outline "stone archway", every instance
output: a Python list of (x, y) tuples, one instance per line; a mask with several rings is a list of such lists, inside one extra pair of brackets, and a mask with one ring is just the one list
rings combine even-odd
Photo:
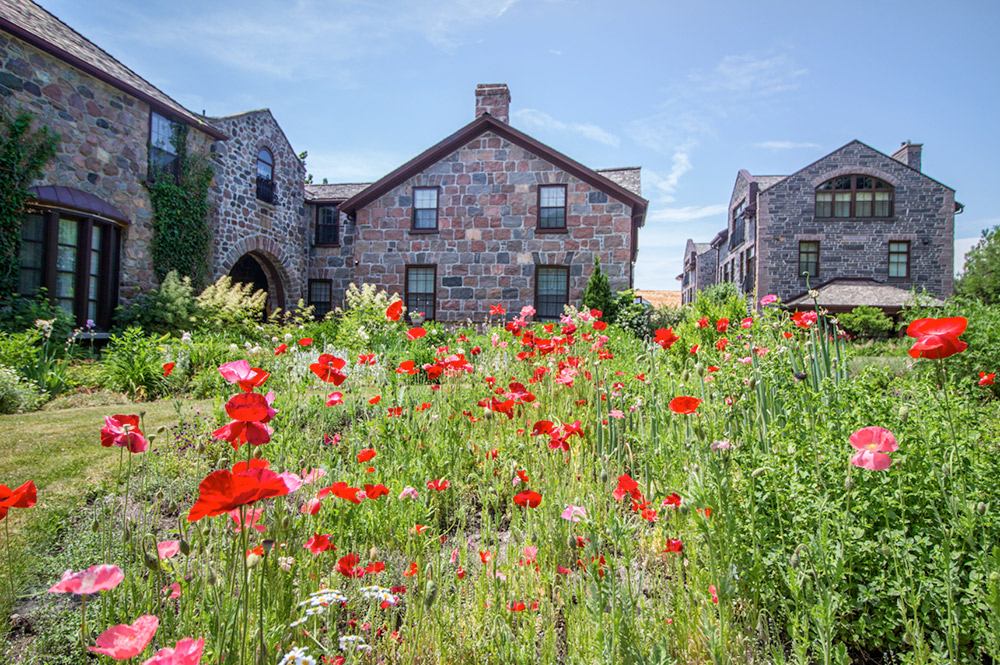
[(254, 250), (244, 254), (234, 262), (228, 273), (234, 282), (238, 282), (252, 284), (255, 291), (259, 289), (267, 292), (268, 298), (265, 310), (265, 318), (278, 309), (284, 309), (285, 303), (285, 290), (281, 274), (274, 262), (263, 252)]

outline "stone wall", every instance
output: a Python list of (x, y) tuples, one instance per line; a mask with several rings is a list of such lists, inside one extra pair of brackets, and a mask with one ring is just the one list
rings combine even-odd
[[(954, 191), (911, 168), (859, 142), (853, 142), (775, 185), (758, 196), (758, 293), (773, 293), (785, 300), (806, 290), (806, 278), (798, 276), (798, 241), (818, 240), (820, 244), (819, 277), (810, 279), (811, 286), (837, 277), (874, 279), (903, 289), (922, 288), (938, 296), (949, 296), (953, 291), (954, 231)], [(870, 175), (894, 186), (894, 216), (886, 219), (815, 219), (815, 188), (830, 178), (850, 174)], [(908, 278), (888, 278), (888, 243), (894, 240), (910, 240), (910, 274)]]
[[(438, 319), (446, 321), (485, 320), (491, 304), (502, 303), (510, 311), (535, 302), (535, 265), (564, 265), (570, 268), (570, 304), (579, 304), (597, 254), (614, 291), (628, 289), (631, 265), (631, 207), (614, 199), (511, 142), (488, 131), (358, 211), (354, 251), (355, 279), (359, 284), (370, 282), (403, 296), (406, 264), (436, 264)], [(567, 184), (567, 232), (542, 234), (535, 231), (538, 184)], [(411, 234), (412, 187), (439, 186), (439, 233)]]
[[(120, 272), (120, 295), (123, 302), (129, 302), (142, 290), (148, 290), (156, 284), (149, 247), (152, 236), (152, 207), (144, 183), (147, 170), (150, 109), (148, 105), (6, 33), (0, 33), (0, 103), (8, 104), (13, 112), (20, 105), (35, 115), (39, 124), (48, 126), (61, 136), (57, 155), (46, 167), (43, 176), (33, 184), (66, 186), (88, 192), (117, 207), (132, 221), (123, 231)], [(195, 129), (189, 133), (189, 151), (206, 149), (210, 138)]]
[[(271, 307), (294, 308), (299, 299), (307, 297), (306, 270), (308, 246), (304, 199), (305, 167), (269, 111), (267, 109), (212, 119), (213, 124), (229, 137), (229, 141), (218, 141), (212, 146), (213, 162), (216, 174), (210, 193), (214, 208), (210, 261), (215, 278), (227, 274), (244, 254), (252, 253), (268, 275)], [(267, 148), (273, 155), (276, 202), (272, 205), (256, 198), (257, 157), (261, 148)], [(280, 285), (269, 283), (280, 279)]]

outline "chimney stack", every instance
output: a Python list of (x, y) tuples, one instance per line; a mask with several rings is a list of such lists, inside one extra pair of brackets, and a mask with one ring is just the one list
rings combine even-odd
[(478, 84), (475, 91), (476, 100), (475, 117), (478, 118), (485, 113), (489, 113), (492, 117), (505, 123), (509, 123), (510, 92), (506, 84)]
[(901, 148), (892, 155), (893, 158), (921, 172), (921, 160), (922, 144), (913, 144), (908, 140), (901, 144)]

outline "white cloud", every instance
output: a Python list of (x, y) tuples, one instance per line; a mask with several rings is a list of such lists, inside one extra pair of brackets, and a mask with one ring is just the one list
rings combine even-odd
[(753, 144), (755, 147), (764, 149), (777, 150), (800, 149), (817, 149), (821, 147), (818, 143), (807, 142), (779, 141), (764, 141)]
[(690, 75), (689, 79), (698, 86), (701, 92), (722, 92), (748, 96), (768, 96), (797, 87), (799, 79), (807, 73), (806, 69), (796, 65), (788, 54), (761, 56), (751, 54), (726, 56), (710, 73), (696, 72)]
[(550, 49), (549, 52), (554, 55), (559, 56), (563, 55), (561, 50), (554, 49)]
[(574, 133), (594, 141), (613, 147), (618, 147), (620, 143), (620, 138), (596, 125), (587, 123), (566, 123), (558, 120), (544, 112), (536, 109), (527, 108), (518, 110), (512, 113), (513, 119), (522, 125), (531, 128)]
[(699, 206), (695, 205), (671, 208), (663, 207), (652, 210), (647, 214), (647, 222), (663, 222), (667, 223), (688, 222), (724, 214), (727, 210), (727, 204), (710, 204)]

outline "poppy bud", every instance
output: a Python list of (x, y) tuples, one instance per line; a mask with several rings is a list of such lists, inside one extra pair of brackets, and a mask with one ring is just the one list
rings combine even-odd
[(198, 453), (204, 453), (206, 448), (204, 442), (200, 441), (199, 441), (196, 448)]
[(682, 515), (686, 515), (688, 514), (690, 509), (686, 502), (685, 503), (681, 505), (679, 510)]
[(225, 469), (230, 466), (228, 458), (223, 457), (218, 460), (217, 465), (219, 469)]
[(845, 486), (845, 490), (849, 492), (853, 490), (855, 484), (852, 476), (846, 476), (844, 486)]
[(171, 501), (169, 505), (168, 506), (168, 513), (172, 514), (178, 512), (178, 505), (175, 501)]
[(914, 645), (914, 637), (910, 631), (906, 631), (903, 636), (903, 642), (908, 645)]
[(270, 553), (275, 545), (275, 541), (272, 539), (265, 539), (262, 544), (263, 549), (266, 554)]
[(756, 469), (751, 473), (751, 477), (756, 478), (757, 478), (765, 474), (767, 470), (765, 467), (761, 467)]
[(793, 553), (789, 560), (789, 566), (793, 569), (797, 569), (799, 565), (800, 561), (799, 555), (797, 553)]
[(129, 525), (126, 525), (123, 532), (123, 542), (127, 544), (131, 539), (131, 530)]
[(254, 459), (259, 459), (261, 458), (263, 453), (263, 449), (260, 447), (256, 447), (258, 448), (255, 448), (252, 455)]
[(688, 370), (684, 370), (684, 371), (681, 376), (681, 381), (682, 383), (686, 383), (688, 382), (690, 378), (690, 374)]
[(369, 558), (375, 561), (378, 557), (378, 549), (374, 546), (370, 549), (369, 554)]
[(202, 528), (201, 531), (201, 535), (204, 537), (209, 537), (211, 533), (211, 529), (209, 525), (205, 524)]
[(181, 553), (186, 556), (190, 555), (190, 545), (187, 540), (181, 538), (180, 542), (179, 547)]
[(154, 432), (154, 434), (150, 434), (147, 438), (148, 443), (153, 444), (156, 440), (157, 436)]
[(600, 475), (600, 479), (602, 483), (606, 483), (608, 480), (608, 474), (606, 470), (602, 470), (601, 474)]
[(208, 585), (213, 586), (217, 583), (217, 578), (215, 573), (213, 569), (209, 567), (207, 570), (206, 581)]
[(756, 389), (757, 381), (756, 377), (751, 377), (749, 380), (748, 385), (748, 389), (752, 390)]
[(881, 550), (884, 556), (888, 557), (892, 555), (892, 551), (891, 547), (887, 544), (883, 544)]
[(423, 601), (425, 610), (429, 610), (435, 601), (437, 596), (437, 586), (433, 580), (428, 580), (425, 589), (425, 593)]
[(567, 543), (568, 548), (572, 550), (576, 549), (578, 544), (575, 536), (571, 533), (568, 538)]
[(985, 515), (986, 511), (987, 511), (987, 507), (986, 503), (981, 501), (977, 505), (976, 509), (979, 515), (981, 516)]
[(290, 519), (288, 515), (284, 515), (286, 516), (283, 516), (280, 523), (281, 525), (281, 529), (283, 530), (287, 530), (290, 526)]
[(703, 377), (705, 373), (705, 370), (701, 363), (696, 363), (695, 368), (696, 373), (701, 377)]
[(900, 421), (905, 424), (908, 420), (909, 412), (909, 407), (905, 405), (900, 407), (898, 414)]
[(95, 519), (92, 523), (91, 527), (93, 532), (98, 532), (101, 526), (98, 520)]
[(158, 571), (159, 567), (159, 560), (148, 552), (144, 552), (143, 556), (144, 564), (149, 570), (154, 572)]
[(161, 425), (156, 429), (156, 433), (161, 433), (165, 432), (167, 428), (166, 427), (165, 425)]
[(246, 564), (248, 569), (252, 569), (256, 567), (261, 563), (262, 557), (252, 552), (248, 557), (247, 555)]

